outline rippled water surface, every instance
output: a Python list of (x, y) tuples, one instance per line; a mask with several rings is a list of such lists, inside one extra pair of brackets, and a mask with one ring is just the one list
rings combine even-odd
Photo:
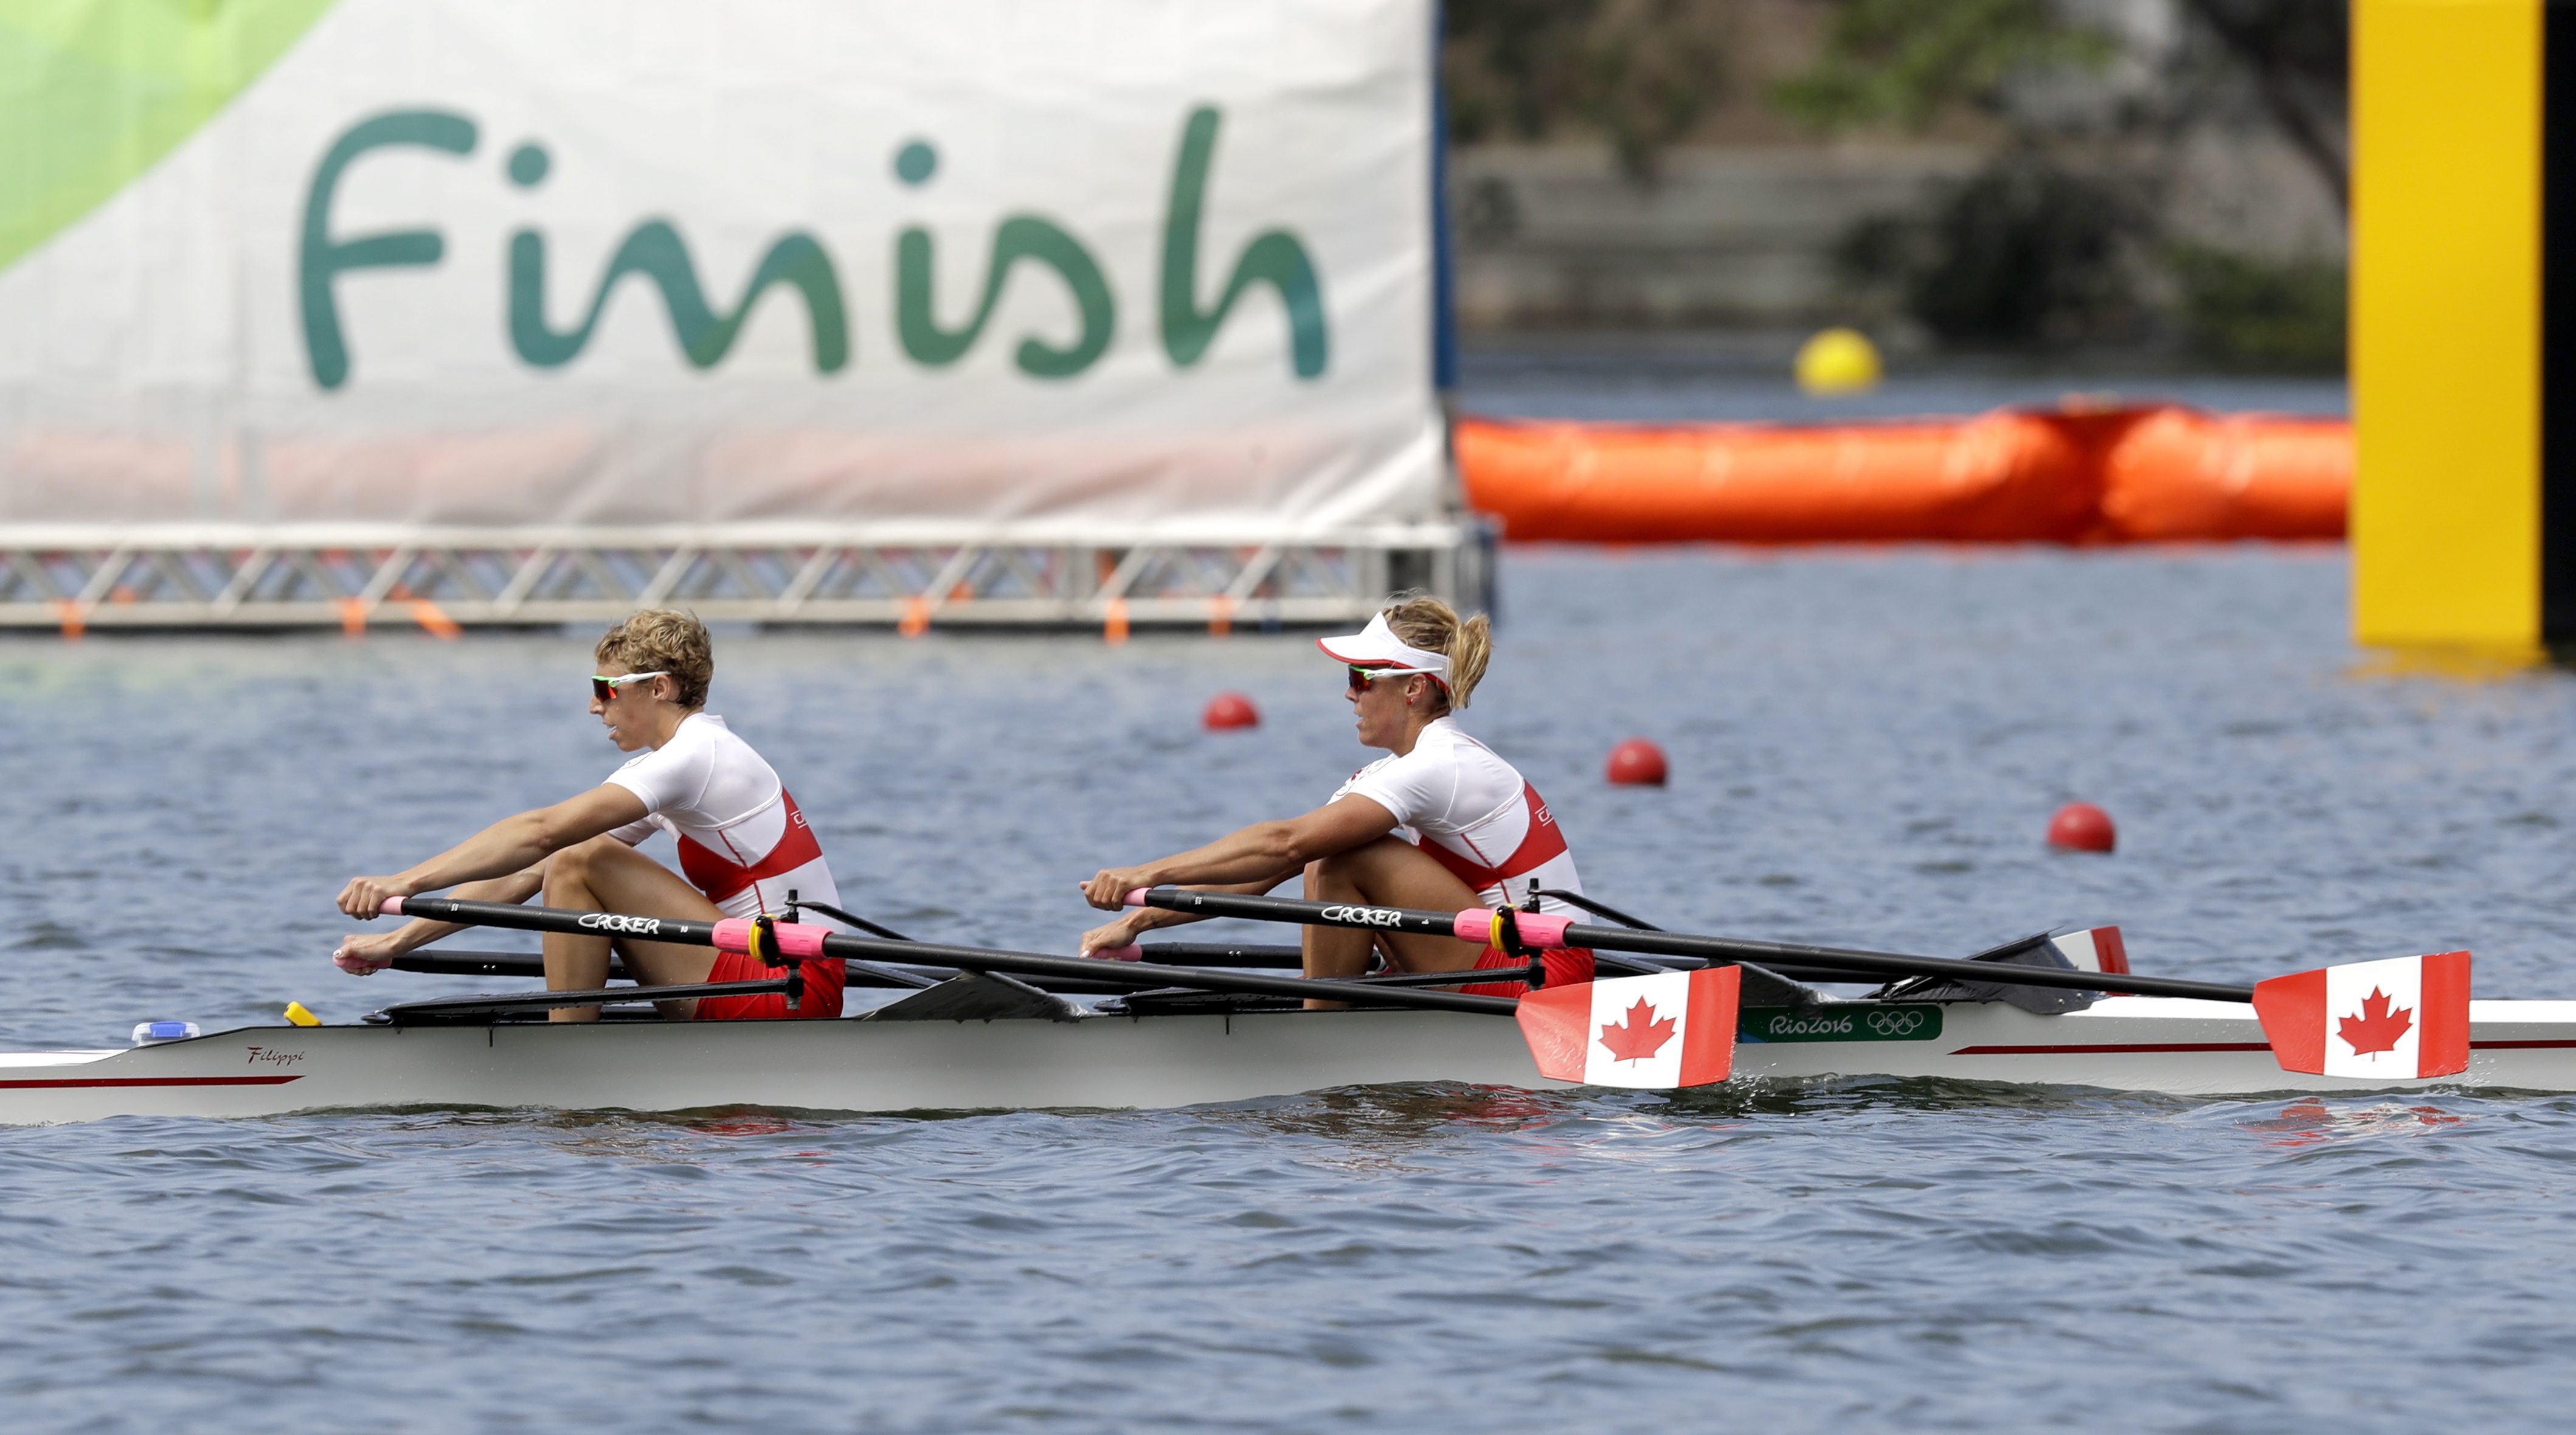
[[(232, 1123), (146, 1119), (0, 1133), (0, 1407), (11, 1429), (1582, 1430), (2109, 1427), (2208, 1430), (2535, 1428), (2571, 1407), (2576, 1100), (2450, 1096), (2216, 1102), (1851, 1082), (1676, 1098), (1384, 1087), (1163, 1113), (976, 1113), (840, 1119), (406, 1112)], [(2472, 946), (2484, 995), (2568, 995), (2576, 684), (2560, 673), (2389, 674), (2346, 645), (2340, 552), (1511, 555), (1496, 668), (1469, 719), (1552, 799), (1598, 892), (1677, 926), (1959, 952), (2064, 919), (2119, 921), (2142, 970), (2234, 980), (2350, 956)], [(331, 972), (338, 881), (401, 866), (492, 818), (593, 784), (617, 759), (583, 711), (583, 638), (481, 637), (0, 645), (0, 739), (12, 817), (0, 836), (0, 1045), (112, 1045), (141, 1017), (266, 1021), (291, 997), (333, 1019), (476, 982)], [(1088, 924), (1075, 879), (1320, 800), (1357, 761), (1335, 669), (1299, 637), (1141, 638), (1133, 643), (722, 633), (716, 707), (788, 773), (857, 906), (925, 935), (1061, 950)], [(2037, 840), (2052, 808), (2080, 796), (2121, 820), (2118, 856), (2052, 855)], [(1642, 732), (1673, 755), (1669, 790), (1610, 790), (1598, 777), (1609, 744)], [(1252, 693), (1268, 721), (1250, 733), (1199, 732), (1197, 706), (1225, 686)]]

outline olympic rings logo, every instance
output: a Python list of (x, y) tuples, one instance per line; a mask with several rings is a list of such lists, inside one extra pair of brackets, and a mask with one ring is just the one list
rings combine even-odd
[(1920, 1028), (1925, 1019), (1920, 1011), (1881, 1011), (1869, 1013), (1866, 1020), (1872, 1031), (1883, 1038), (1899, 1038), (1908, 1036)]

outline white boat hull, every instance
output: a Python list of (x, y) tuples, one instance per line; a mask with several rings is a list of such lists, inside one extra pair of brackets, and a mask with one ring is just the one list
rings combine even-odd
[[(1081, 1021), (862, 1021), (676, 1024), (259, 1027), (127, 1050), (0, 1053), (0, 1126), (79, 1122), (120, 1115), (251, 1117), (311, 1111), (410, 1107), (683, 1110), (738, 1106), (830, 1112), (1171, 1107), (1252, 1099), (1336, 1087), (1436, 1081), (1547, 1090), (1512, 1022), (1475, 1014), (1392, 1010), (1087, 1017)], [(2311, 1077), (2280, 1070), (2245, 1005), (2124, 996), (2069, 1015), (2036, 1016), (2002, 1004), (1829, 1005), (1816, 1014), (1750, 1011), (1731, 1084), (1837, 1077), (1926, 1078), (2219, 1097), (2428, 1088), (2576, 1092), (2576, 1002), (2473, 1001), (2471, 1066), (2464, 1075), (2435, 1081)]]

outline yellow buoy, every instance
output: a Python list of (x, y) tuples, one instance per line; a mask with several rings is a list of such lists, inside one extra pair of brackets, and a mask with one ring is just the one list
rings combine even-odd
[(308, 1027), (321, 1025), (320, 1019), (298, 1001), (290, 1001), (283, 1012), (285, 1017), (292, 1025)]
[(1803, 344), (1795, 359), (1795, 376), (1801, 389), (1811, 395), (1863, 392), (1876, 386), (1882, 374), (1880, 355), (1867, 337), (1852, 328), (1834, 327), (1816, 333)]

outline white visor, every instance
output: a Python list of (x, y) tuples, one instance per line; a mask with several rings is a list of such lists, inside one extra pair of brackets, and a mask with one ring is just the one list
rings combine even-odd
[(1408, 646), (1395, 635), (1380, 612), (1359, 634), (1317, 639), (1318, 646), (1331, 657), (1352, 667), (1398, 672), (1417, 672), (1430, 676), (1446, 690), (1450, 663), (1445, 655)]

